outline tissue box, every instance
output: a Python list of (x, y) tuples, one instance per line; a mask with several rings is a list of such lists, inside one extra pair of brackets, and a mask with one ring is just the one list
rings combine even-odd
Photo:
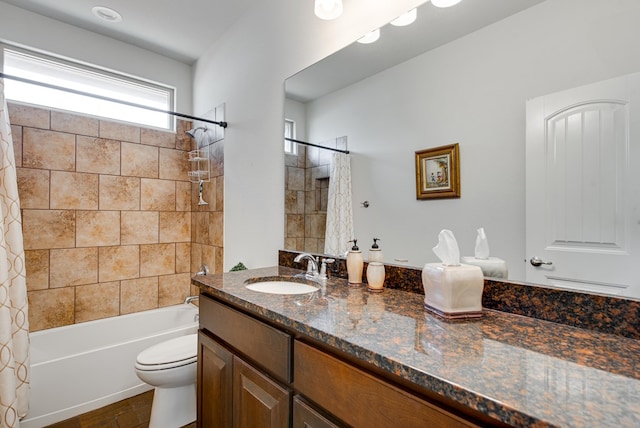
[(507, 266), (505, 261), (499, 258), (493, 257), (489, 257), (486, 259), (479, 259), (475, 257), (462, 257), (461, 261), (465, 264), (468, 264), (480, 267), (482, 270), (485, 277), (488, 277), (506, 279), (508, 276), (508, 271)]
[(462, 264), (455, 266), (445, 266), (440, 263), (426, 263), (422, 271), (422, 278), (425, 294), (425, 308), (445, 318), (474, 318), (482, 316), (482, 295), (484, 283), (483, 273), (480, 267)]

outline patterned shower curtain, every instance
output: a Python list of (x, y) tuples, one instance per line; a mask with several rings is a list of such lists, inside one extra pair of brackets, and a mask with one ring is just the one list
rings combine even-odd
[(341, 256), (350, 248), (348, 241), (354, 239), (352, 205), (350, 155), (341, 153), (334, 153), (332, 159), (329, 186), (325, 239), (325, 254)]
[(22, 230), (14, 153), (6, 101), (4, 97), (4, 81), (0, 78), (0, 294), (0, 427), (20, 427), (20, 418), (25, 416), (28, 409), (29, 387), (29, 341), (28, 310)]

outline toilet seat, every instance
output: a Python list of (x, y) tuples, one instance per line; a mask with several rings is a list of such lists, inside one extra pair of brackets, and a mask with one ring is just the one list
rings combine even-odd
[(197, 361), (197, 334), (190, 334), (183, 336), (174, 338), (152, 346), (143, 351), (138, 354), (135, 365), (136, 369), (144, 371), (153, 371), (170, 369), (194, 363)]

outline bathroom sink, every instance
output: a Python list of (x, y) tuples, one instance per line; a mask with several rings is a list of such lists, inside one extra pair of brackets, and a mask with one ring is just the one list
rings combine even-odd
[(320, 289), (315, 285), (311, 284), (310, 281), (297, 281), (285, 279), (278, 279), (276, 276), (271, 278), (248, 280), (245, 285), (246, 288), (257, 292), (272, 294), (291, 295), (312, 293)]

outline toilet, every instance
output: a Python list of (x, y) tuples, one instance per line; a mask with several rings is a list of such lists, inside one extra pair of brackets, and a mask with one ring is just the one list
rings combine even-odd
[(178, 428), (196, 421), (196, 384), (197, 362), (197, 334), (190, 334), (168, 340), (152, 346), (139, 353), (136, 359), (135, 368), (137, 376), (143, 381), (155, 388), (149, 428)]

